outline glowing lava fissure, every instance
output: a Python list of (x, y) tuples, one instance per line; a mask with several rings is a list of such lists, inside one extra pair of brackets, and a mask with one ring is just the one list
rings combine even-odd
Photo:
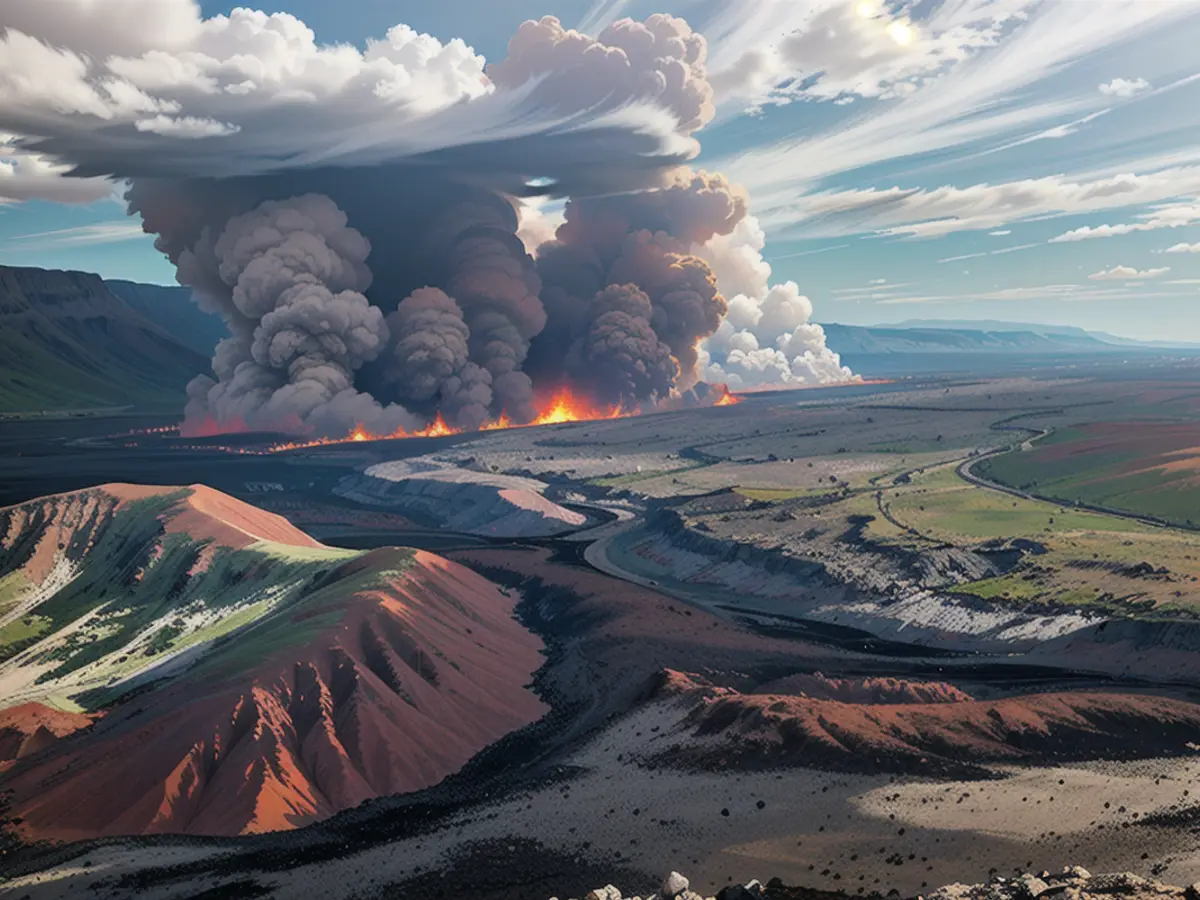
[[(638, 414), (638, 409), (626, 409), (616, 406), (605, 409), (597, 407), (563, 387), (557, 391), (541, 409), (536, 418), (527, 423), (515, 423), (505, 413), (492, 422), (484, 423), (479, 430), (487, 431), (587, 421), (615, 419)], [(361, 425), (357, 426), (346, 436), (289, 442), (273, 445), (265, 451), (271, 453), (357, 442), (437, 437), (466, 433), (467, 429), (457, 429), (448, 425), (440, 414), (423, 429), (411, 431), (401, 429), (387, 434), (374, 434)]]

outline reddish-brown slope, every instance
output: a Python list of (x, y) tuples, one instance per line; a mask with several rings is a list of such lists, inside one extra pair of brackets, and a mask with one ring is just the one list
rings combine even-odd
[(1200, 705), (1149, 695), (1073, 692), (1038, 694), (991, 701), (879, 702), (854, 703), (779, 694), (743, 694), (728, 688), (715, 688), (692, 676), (668, 672), (661, 683), (666, 694), (680, 695), (695, 706), (687, 720), (687, 740), (679, 747), (659, 755), (658, 762), (672, 764), (802, 765), (868, 771), (963, 771), (983, 762), (1102, 758), (1183, 752), (1200, 731)]
[(16, 761), (30, 756), (47, 748), (61, 738), (92, 725), (93, 718), (85, 715), (61, 711), (38, 703), (29, 703), (0, 710), (0, 771), (6, 769)]
[(68, 840), (94, 836), (172, 832), (222, 835), (290, 828), (315, 821), (376, 796), (428, 787), (456, 770), (487, 744), (541, 716), (546, 707), (525, 687), (541, 661), (540, 641), (512, 619), (513, 601), (485, 579), (431, 554), (417, 553), (414, 564), (379, 585), (338, 594), (336, 583), (362, 584), (362, 577), (399, 568), (401, 553), (385, 549), (343, 565), (315, 602), (258, 625), (174, 683), (114, 708), (89, 734), (60, 742), (13, 767), (4, 780), (24, 837)]
[(782, 694), (860, 704), (890, 704), (951, 703), (971, 700), (970, 695), (947, 683), (915, 681), (888, 677), (848, 678), (830, 678), (819, 672), (812, 674), (797, 674), (757, 686), (753, 694)]

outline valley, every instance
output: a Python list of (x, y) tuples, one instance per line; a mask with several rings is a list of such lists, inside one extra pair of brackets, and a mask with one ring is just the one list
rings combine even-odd
[[(188, 559), (256, 554), (262, 594), (245, 582), (225, 607), (196, 610), (215, 565), (193, 571), (169, 615), (146, 608), (135, 579), (124, 611), (58, 613), (6, 575), (12, 624), (0, 677), (14, 679), (3, 784), (13, 792), (16, 839), (128, 836), (115, 843), (32, 844), (9, 854), (10, 882), (34, 898), (76, 895), (174, 897), (216, 882), (275, 896), (372, 897), (454, 875), (488, 848), (513, 847), (512, 878), (544, 872), (566, 896), (598, 865), (629, 872), (632, 886), (678, 864), (711, 888), (762, 873), (826, 890), (895, 887), (905, 892), (1001, 870), (1079, 863), (1200, 878), (1200, 854), (1173, 818), (1188, 811), (1200, 710), (1197, 534), (1009, 493), (963, 479), (964, 465), (1020, 452), (1028, 437), (1118, 413), (1123, 392), (1185, 391), (1194, 374), (1185, 366), (1126, 386), (1100, 377), (948, 380), (745, 396), (734, 406), (442, 438), (349, 443), (270, 454), (271, 436), (206, 441), (82, 420), (22, 425), (47, 443), (7, 435), (30, 479), (68, 489), (91, 465), (142, 470), (170, 483), (198, 471), (214, 489), (108, 488), (10, 509), (7, 572), (45, 584), (58, 539), (13, 567), (30, 522), (93, 522), (83, 510), (186, 503), (191, 513), (140, 513), (166, 530), (150, 542), (201, 541)], [(127, 782), (134, 764), (146, 794), (177, 798), (151, 816), (132, 811), (68, 832), (45, 785), (51, 771), (118, 758), (110, 777)], [(390, 597), (414, 597), (390, 572), (420, 581), (430, 615), (442, 590), (491, 618), (489, 638), (451, 651), (452, 620), (405, 621), (401, 641)], [(248, 807), (204, 799), (227, 794), (231, 770), (203, 755), (230, 742), (259, 792)], [(179, 735), (173, 749), (156, 737), (155, 758), (193, 762), (183, 781), (136, 755), (148, 734), (142, 721)], [(287, 531), (238, 549), (257, 515)], [(1054, 806), (1054, 838), (1027, 827), (1026, 811)], [(173, 712), (186, 692), (200, 721), (229, 721), (212, 732)], [(243, 834), (233, 842), (192, 843), (181, 834)], [(368, 633), (387, 640), (389, 668), (380, 669)], [(303, 587), (315, 570), (343, 574), (316, 590)], [(300, 702), (316, 689), (322, 714), (312, 721)], [(430, 742), (463, 749), (419, 762)], [(497, 651), (514, 677), (506, 685), (490, 667)], [(451, 720), (481, 723), (448, 736), (437, 730)], [(421, 676), (425, 659), (440, 673), (436, 687)], [(104, 543), (78, 537), (94, 562)]]

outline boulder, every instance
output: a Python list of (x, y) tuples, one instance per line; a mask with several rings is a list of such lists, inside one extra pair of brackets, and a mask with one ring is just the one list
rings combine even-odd
[(672, 871), (663, 882), (660, 891), (661, 896), (666, 900), (670, 900), (688, 889), (690, 885), (689, 879), (677, 872)]

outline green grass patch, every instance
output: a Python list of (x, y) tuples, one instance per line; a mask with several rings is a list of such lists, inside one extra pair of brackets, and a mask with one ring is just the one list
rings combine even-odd
[(673, 469), (652, 470), (598, 478), (588, 479), (587, 483), (601, 487), (618, 488), (661, 477), (670, 476), (677, 476), (687, 471), (707, 467), (709, 463), (698, 463)]
[(10, 659), (35, 643), (52, 629), (52, 622), (44, 617), (32, 614), (17, 619), (0, 628), (0, 662)]
[(773, 502), (802, 498), (819, 497), (839, 493), (838, 487), (831, 483), (827, 485), (805, 488), (767, 488), (745, 487), (739, 486), (734, 488), (735, 492), (752, 500), (758, 501)]
[(21, 596), (32, 587), (27, 577), (21, 571), (14, 571), (0, 577), (0, 617), (9, 613), (19, 604)]

